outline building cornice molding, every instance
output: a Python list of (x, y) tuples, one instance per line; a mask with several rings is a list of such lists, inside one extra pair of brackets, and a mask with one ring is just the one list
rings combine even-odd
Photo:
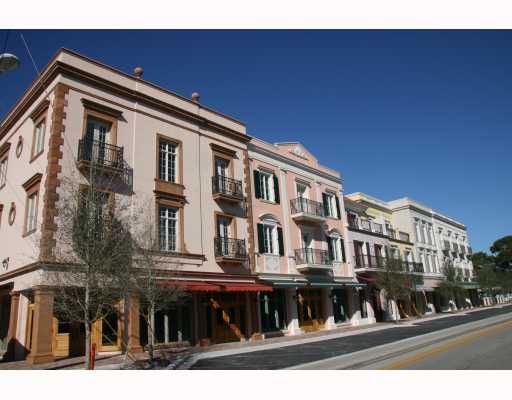
[[(0, 124), (0, 141), (40, 95), (45, 91), (45, 87), (59, 75), (89, 84), (111, 93), (121, 96), (135, 102), (147, 105), (196, 124), (203, 129), (210, 129), (237, 141), (247, 143), (251, 140), (250, 136), (224, 126), (203, 116), (183, 109), (141, 92), (111, 81), (65, 63), (57, 59), (61, 53), (65, 52), (84, 59), (92, 63), (109, 69), (126, 77), (135, 78), (109, 67), (66, 50), (60, 50), (41, 74), (29, 87), (15, 105), (7, 114)], [(194, 104), (215, 114), (244, 126), (240, 122), (202, 106), (192, 102)], [(144, 83), (156, 88), (163, 92), (186, 100), (170, 92), (144, 81)]]
[[(263, 148), (255, 145), (252, 143), (248, 143), (250, 158), (254, 158), (259, 159), (253, 155), (262, 155), (279, 162), (290, 165), (294, 167), (307, 172), (315, 176), (319, 176), (336, 184), (342, 185), (342, 181), (341, 177), (334, 176), (304, 164), (298, 162), (282, 155)], [(290, 172), (290, 169), (285, 166), (282, 167)]]

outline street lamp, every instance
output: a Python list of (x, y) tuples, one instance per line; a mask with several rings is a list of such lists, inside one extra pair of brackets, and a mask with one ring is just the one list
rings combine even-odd
[(3, 73), (13, 70), (19, 67), (20, 63), (20, 61), (18, 57), (12, 54), (8, 53), (2, 53), (4, 54), (0, 54), (0, 74)]

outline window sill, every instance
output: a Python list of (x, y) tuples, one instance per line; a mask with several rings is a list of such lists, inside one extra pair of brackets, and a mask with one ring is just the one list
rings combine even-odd
[(44, 152), (44, 150), (43, 148), (40, 152), (34, 155), (32, 155), (31, 160), (30, 158), (29, 164), (33, 162), (39, 158)]
[(277, 205), (279, 204), (274, 201), (267, 200), (262, 198), (257, 199), (261, 201), (261, 202), (273, 205)]

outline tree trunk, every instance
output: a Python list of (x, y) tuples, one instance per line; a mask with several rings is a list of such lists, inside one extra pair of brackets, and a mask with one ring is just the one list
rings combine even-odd
[(149, 332), (148, 339), (148, 353), (150, 362), (152, 365), (154, 358), (154, 308), (152, 304), (149, 308), (148, 319)]
[(90, 359), (91, 347), (91, 327), (89, 321), (89, 287), (88, 282), (86, 282), (85, 289), (85, 309), (84, 313), (85, 313), (84, 317), (85, 333), (85, 366), (88, 371), (91, 367)]

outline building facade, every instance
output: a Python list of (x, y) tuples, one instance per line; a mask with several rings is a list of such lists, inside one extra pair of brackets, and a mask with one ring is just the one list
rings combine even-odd
[[(91, 187), (97, 173), (108, 185), (95, 189), (106, 204), (128, 203), (130, 212), (148, 217), (155, 232), (158, 259), (157, 278), (163, 284), (183, 286), (189, 295), (185, 302), (151, 314), (157, 344), (188, 343), (198, 345), (251, 340), (374, 322), (390, 318), (385, 299), (375, 284), (377, 272), (388, 257), (400, 258), (426, 278), (421, 290), (430, 292), (443, 278), (441, 264), (449, 258), (467, 286), (474, 283), (466, 226), (405, 198), (387, 203), (360, 193), (344, 197), (341, 173), (322, 165), (303, 145), (293, 142), (270, 144), (248, 135), (244, 123), (204, 106), (196, 92), (188, 99), (143, 80), (141, 67), (130, 75), (65, 49), (61, 48), (0, 124), (0, 344), (7, 347), (7, 357), (41, 364), (56, 358), (83, 354), (83, 325), (63, 320), (53, 305), (60, 299), (48, 276), (73, 267), (63, 261), (59, 254), (63, 244), (59, 236), (64, 223), (59, 214), (68, 198), (68, 182), (82, 189)], [(92, 339), (98, 351), (139, 350), (147, 342), (148, 328), (139, 311), (142, 306), (135, 295), (120, 301), (107, 316), (94, 322)]]
[(381, 321), (395, 319), (397, 308), (400, 312), (399, 318), (407, 316), (415, 312), (415, 300), (406, 299), (395, 307), (386, 301), (385, 294), (376, 284), (378, 271), (383, 269), (389, 258), (402, 260), (407, 268), (413, 273), (419, 274), (423, 272), (422, 265), (414, 261), (413, 251), (414, 245), (411, 241), (409, 232), (405, 230), (399, 230), (393, 223), (393, 214), (386, 202), (362, 193), (355, 193), (346, 196), (345, 202), (349, 233), (349, 246), (353, 248), (355, 269), (359, 280), (368, 284), (364, 292), (367, 305), (366, 313), (370, 321)]
[(467, 297), (467, 302), (459, 302), (458, 307), (465, 307), (479, 304), (476, 290), (478, 286), (474, 281), (473, 265), (469, 257), (472, 251), (469, 242), (466, 226), (462, 223), (438, 212), (427, 206), (408, 198), (401, 198), (388, 203), (393, 212), (393, 218), (397, 226), (403, 229), (409, 229), (412, 233), (415, 251), (415, 259), (424, 265), (424, 289), (427, 296), (429, 309), (433, 312), (439, 312), (446, 308), (446, 304), (442, 303), (441, 297), (435, 289), (439, 286), (440, 282), (445, 279), (444, 270), (448, 264), (453, 265), (463, 286), (468, 290)]
[[(180, 341), (205, 344), (249, 339), (258, 329), (256, 292), (273, 289), (258, 284), (248, 255), (253, 252), (253, 229), (250, 214), (251, 192), (247, 144), (250, 140), (243, 123), (203, 106), (196, 95), (189, 100), (142, 80), (140, 68), (131, 76), (67, 50), (61, 50), (6, 117), (0, 128), (0, 145), (2, 161), (0, 257), (3, 261), (0, 282), (2, 317), (1, 324), (13, 356), (36, 363), (71, 354), (80, 338), (80, 328), (61, 323), (53, 312), (54, 293), (44, 280), (45, 273), (59, 263), (57, 239), (59, 200), (65, 197), (63, 182), (69, 179), (88, 186), (92, 166), (121, 183), (108, 191), (107, 196), (143, 205), (158, 227), (160, 256), (162, 260), (160, 279), (180, 283), (191, 293), (190, 301), (176, 309), (154, 315), (157, 341), (161, 343)], [(99, 351), (116, 350), (126, 347), (138, 349), (145, 335), (135, 311), (123, 316), (123, 310), (137, 310), (136, 298), (130, 300), (134, 303), (114, 311), (108, 325), (98, 321), (97, 347)], [(172, 276), (177, 268), (180, 276)], [(109, 336), (109, 344), (101, 340)]]
[(357, 295), (360, 284), (356, 281), (352, 265), (347, 262), (349, 252), (346, 246), (347, 235), (340, 173), (320, 165), (317, 159), (300, 144), (295, 142), (270, 144), (254, 138), (249, 143), (249, 156), (252, 179), (252, 208), (255, 243), (254, 263), (259, 280), (273, 286), (273, 292), (260, 294), (260, 311), (263, 331), (266, 335), (279, 334), (295, 334), (305, 331), (333, 328), (341, 324), (358, 324), (360, 319)]

